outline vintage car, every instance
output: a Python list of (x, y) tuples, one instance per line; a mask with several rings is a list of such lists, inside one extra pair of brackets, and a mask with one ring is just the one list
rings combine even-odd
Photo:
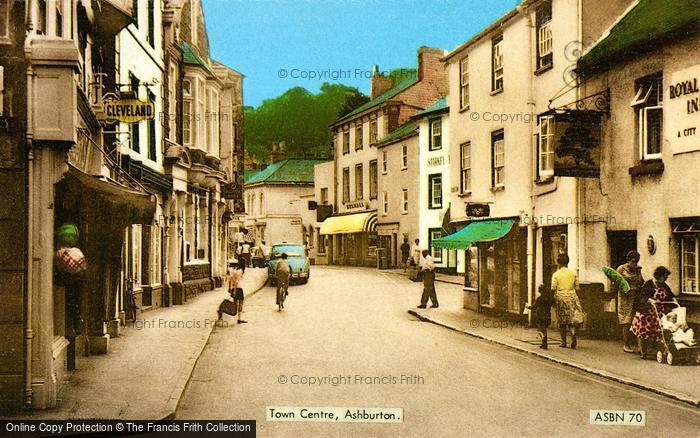
[(274, 285), (277, 264), (279, 261), (281, 254), (286, 253), (287, 257), (292, 273), (290, 279), (290, 283), (297, 281), (304, 283), (308, 281), (310, 274), (310, 262), (303, 246), (295, 243), (282, 242), (272, 246), (268, 270), (270, 280)]

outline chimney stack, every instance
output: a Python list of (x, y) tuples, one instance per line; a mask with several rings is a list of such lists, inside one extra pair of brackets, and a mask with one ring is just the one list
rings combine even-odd
[(269, 154), (268, 153), (268, 157), (269, 165), (285, 159), (286, 157), (285, 146), (285, 142), (280, 142), (278, 143), (273, 141), (271, 150)]
[(370, 99), (374, 99), (387, 91), (392, 88), (393, 82), (390, 76), (384, 76), (379, 73), (378, 65), (375, 65), (373, 71), (370, 81)]
[(421, 46), (418, 51), (417, 80), (428, 82), (434, 84), (441, 94), (446, 94), (448, 86), (444, 65), (440, 60), (446, 53), (443, 49)]

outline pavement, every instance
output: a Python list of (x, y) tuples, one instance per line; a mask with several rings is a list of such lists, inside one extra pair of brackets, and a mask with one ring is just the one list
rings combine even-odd
[[(697, 383), (700, 376), (700, 367), (696, 364), (679, 364), (672, 366), (657, 363), (655, 359), (641, 360), (637, 354), (624, 353), (620, 342), (579, 337), (577, 349), (562, 348), (558, 346), (561, 340), (557, 328), (548, 329), (549, 348), (545, 350), (539, 348), (540, 342), (536, 329), (516, 322), (482, 314), (463, 308), (463, 291), (461, 285), (462, 277), (442, 274), (437, 274), (436, 280), (442, 283), (436, 285), (440, 307), (436, 309), (409, 309), (409, 313), (425, 321), (462, 333), (592, 374), (621, 383), (656, 393), (700, 408), (700, 387)], [(411, 283), (399, 269), (392, 272), (403, 281)]]
[[(255, 419), (258, 437), (318, 436), (329, 437), (483, 437), (506, 436), (551, 437), (696, 436), (700, 426), (700, 411), (695, 407), (546, 360), (432, 324), (427, 324), (406, 312), (420, 297), (420, 284), (371, 268), (333, 267), (313, 265), (309, 284), (291, 286), (284, 310), (280, 312), (275, 305), (274, 288), (266, 287), (246, 303), (248, 324), (235, 327), (216, 327), (196, 366), (174, 418), (182, 420)], [(645, 426), (603, 426), (590, 424), (590, 409), (644, 411), (646, 418)], [(355, 411), (370, 408), (399, 408), (399, 419), (396, 423), (347, 422), (346, 410)], [(342, 413), (338, 421), (304, 417), (303, 406), (316, 413), (329, 406)], [(439, 283), (438, 292), (448, 305), (447, 283)], [(297, 412), (292, 420), (287, 412)]]
[[(62, 390), (57, 407), (49, 410), (38, 410), (28, 414), (12, 415), (12, 419), (43, 419), (47, 420), (84, 419), (135, 419), (154, 420), (172, 417), (199, 357), (216, 325), (218, 304), (228, 295), (224, 287), (195, 296), (184, 305), (161, 308), (142, 314), (140, 319), (123, 327), (119, 337), (110, 340), (108, 354), (78, 358), (77, 367)], [(267, 269), (247, 268), (240, 284), (248, 299), (263, 287), (267, 279)], [(225, 316), (222, 325), (232, 327), (237, 325), (235, 318)]]

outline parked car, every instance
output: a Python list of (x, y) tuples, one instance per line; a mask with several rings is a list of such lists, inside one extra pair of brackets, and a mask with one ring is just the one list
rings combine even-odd
[(310, 275), (310, 262), (303, 246), (295, 243), (282, 242), (278, 244), (273, 245), (271, 251), (270, 260), (268, 264), (268, 271), (272, 284), (275, 281), (276, 267), (282, 253), (286, 253), (288, 257), (288, 261), (292, 272), (290, 279), (290, 283), (296, 280), (302, 283), (307, 283)]

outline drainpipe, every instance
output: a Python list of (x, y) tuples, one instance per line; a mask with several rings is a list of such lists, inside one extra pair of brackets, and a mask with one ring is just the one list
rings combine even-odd
[[(529, 168), (530, 206), (530, 219), (527, 225), (527, 301), (529, 306), (533, 306), (535, 295), (535, 283), (536, 279), (535, 270), (535, 249), (536, 241), (535, 237), (536, 229), (534, 218), (535, 218), (535, 209), (536, 195), (534, 192), (534, 183), (536, 175), (535, 166), (537, 166), (538, 160), (536, 146), (534, 141), (535, 135), (535, 124), (531, 124), (531, 133), (529, 140), (531, 159)], [(534, 26), (528, 10), (519, 5), (518, 12), (524, 14), (527, 21), (528, 33), (528, 52), (529, 68), (528, 72), (534, 71), (533, 67), (533, 57), (532, 30)], [(528, 96), (527, 103), (530, 113), (534, 113), (535, 109), (534, 94), (534, 77), (530, 72), (529, 77)], [(531, 324), (533, 316), (531, 311), (528, 315), (528, 323)]]
[[(26, 276), (25, 299), (26, 304), (24, 317), (25, 323), (24, 341), (25, 347), (24, 376), (24, 403), (27, 408), (31, 408), (33, 395), (32, 384), (33, 330), (32, 318), (33, 314), (33, 208), (34, 197), (33, 192), (34, 159), (33, 138), (33, 107), (32, 103), (33, 87), (33, 69), (30, 61), (27, 67), (26, 77), (27, 81), (27, 124), (26, 133), (27, 155), (27, 240)], [(25, 59), (31, 58), (29, 48), (32, 37), (34, 10), (34, 1), (30, 1), (26, 6), (31, 9), (27, 23), (28, 35), (25, 42)]]
[[(583, 236), (582, 229), (584, 225), (580, 219), (582, 216), (582, 199), (581, 192), (582, 186), (580, 177), (575, 178), (575, 179), (576, 203), (576, 217), (579, 223), (576, 226), (577, 259), (577, 276), (580, 282), (581, 280), (582, 255), (583, 243)], [(578, 0), (577, 5), (577, 36), (583, 48), (582, 21), (582, 0)], [(577, 80), (575, 92), (575, 98), (577, 101), (580, 97), (579, 85)]]

